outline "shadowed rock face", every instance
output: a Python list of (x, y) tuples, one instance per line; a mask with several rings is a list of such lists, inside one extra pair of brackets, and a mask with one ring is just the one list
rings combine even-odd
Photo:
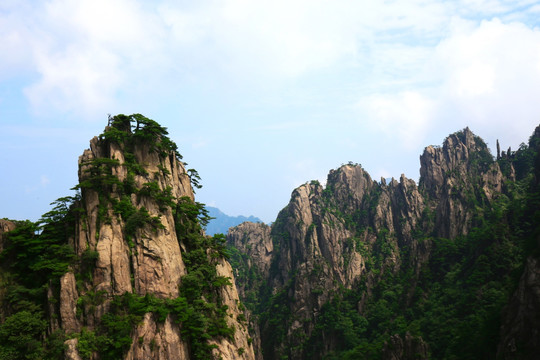
[(4, 234), (15, 229), (16, 226), (14, 222), (8, 220), (2, 219), (0, 219), (0, 253), (3, 249), (4, 239)]
[(394, 334), (387, 343), (386, 343), (382, 353), (382, 360), (391, 360), (414, 359), (422, 360), (429, 359), (429, 346), (420, 338), (415, 338), (408, 333), (403, 337)]
[(539, 316), (540, 312), (540, 259), (533, 257), (528, 257), (524, 271), (520, 279), (518, 288), (512, 297), (507, 307), (501, 330), (501, 339), (498, 349), (498, 356), (502, 359), (531, 359), (536, 357), (540, 348), (540, 320)]
[[(227, 235), (227, 244), (239, 250), (240, 253), (245, 255), (246, 266), (256, 272), (261, 279), (266, 279), (269, 274), (270, 267), (273, 251), (273, 245), (270, 233), (271, 227), (263, 223), (245, 222), (237, 226), (230, 228)], [(240, 296), (245, 298), (245, 287), (253, 288), (256, 285), (252, 283), (253, 279), (242, 277), (237, 273), (235, 276), (236, 282)]]
[[(536, 358), (540, 352), (540, 259), (538, 255), (540, 247), (540, 231), (537, 230), (533, 238), (535, 251), (527, 259), (517, 287), (505, 309), (500, 334), (500, 340), (497, 352), (497, 358), (504, 359), (529, 359)], [(534, 160), (534, 182), (538, 197), (540, 193), (540, 125), (529, 139), (529, 147), (537, 149), (537, 156)], [(538, 212), (538, 204), (533, 204), (529, 210), (532, 217), (532, 221), (537, 223), (540, 219)]]
[[(3, 251), (4, 247), (5, 233), (6, 233), (15, 229), (16, 228), (16, 224), (12, 221), (7, 220), (3, 219), (0, 219), (0, 253)], [(0, 306), (0, 323), (3, 323), (5, 321), (6, 315), (3, 310), (3, 307)], [(0, 288), (0, 305), (4, 296), (4, 289)]]
[[(250, 259), (244, 266), (257, 269), (264, 279), (256, 283), (239, 282), (242, 296), (256, 288), (263, 294), (266, 289), (288, 307), (279, 311), (285, 314), (279, 324), (285, 324), (285, 332), (278, 340), (275, 316), (261, 319), (260, 327), (263, 352), (266, 359), (275, 359), (285, 356), (295, 359), (306, 358), (308, 353), (303, 342), (312, 335), (322, 307), (341, 289), (365, 288), (364, 294), (356, 306), (361, 314), (374, 286), (387, 273), (397, 274), (404, 265), (413, 270), (410, 287), (411, 291), (405, 302), (411, 301), (414, 288), (422, 267), (429, 259), (433, 245), (430, 237), (452, 238), (467, 234), (474, 225), (479, 205), (488, 204), (503, 190), (504, 177), (497, 163), (493, 161), (485, 143), (467, 128), (447, 138), (442, 147), (428, 146), (420, 158), (420, 185), (402, 175), (398, 180), (375, 182), (361, 166), (349, 164), (330, 171), (325, 189), (317, 182), (306, 183), (293, 191), (288, 205), (280, 212), (270, 230), (265, 226), (245, 223), (229, 230), (228, 243)], [(386, 352), (387, 358), (409, 358), (418, 352), (423, 359), (428, 357), (427, 344), (420, 338), (407, 337), (403, 338), (396, 335)], [(339, 340), (328, 335), (320, 346), (322, 353), (308, 356), (320, 357), (332, 350)]]

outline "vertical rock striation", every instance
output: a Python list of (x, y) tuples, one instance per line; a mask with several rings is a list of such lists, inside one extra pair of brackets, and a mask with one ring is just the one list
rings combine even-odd
[(501, 194), (504, 178), (498, 164), (494, 162), (486, 144), (467, 128), (462, 131), (448, 136), (441, 147), (428, 146), (420, 158), (420, 189), (429, 196), (431, 209), (436, 213), (434, 229), (437, 236), (449, 238), (467, 234), (474, 223), (474, 217), (482, 204), (491, 201), (494, 194)]
[[(79, 186), (82, 196), (76, 205), (79, 215), (75, 233), (70, 242), (81, 262), (61, 278), (59, 311), (61, 327), (72, 339), (67, 342), (67, 359), (79, 359), (78, 342), (88, 331), (100, 336), (104, 325), (111, 330), (115, 325), (104, 318), (110, 311), (124, 311), (122, 306), (132, 309), (134, 300), (146, 305), (147, 312), (141, 314), (141, 321), (134, 324), (130, 333), (131, 343), (122, 345), (123, 359), (192, 359), (201, 357), (190, 341), (204, 342), (204, 339), (190, 339), (189, 331), (182, 326), (183, 311), (175, 312), (174, 307), (183, 304), (182, 278), (190, 273), (184, 261), (187, 240), (179, 236), (178, 229), (183, 228), (184, 235), (204, 239), (205, 235), (187, 220), (191, 216), (194, 220), (197, 215), (183, 214), (177, 202), (195, 204), (191, 180), (172, 142), (166, 138), (166, 131), (154, 122), (139, 115), (128, 117), (119, 114), (100, 137), (95, 137), (79, 159)], [(238, 307), (238, 294), (234, 285), (223, 284), (218, 290), (215, 300), (220, 308), (226, 309), (226, 325), (233, 335), (208, 335), (208, 344), (215, 357), (226, 359), (253, 359), (254, 355), (245, 324), (237, 320), (243, 314)], [(216, 269), (216, 279), (234, 278), (228, 263), (208, 250), (208, 263)], [(97, 359), (102, 357), (98, 348), (93, 356)], [(130, 123), (137, 120), (136, 130)]]
[[(454, 238), (467, 235), (476, 224), (477, 220), (503, 190), (506, 179), (483, 141), (467, 128), (448, 137), (442, 147), (428, 146), (420, 158), (420, 185), (402, 175), (398, 180), (375, 182), (360, 165), (350, 163), (330, 172), (324, 189), (316, 180), (302, 185), (293, 191), (288, 205), (280, 212), (270, 230), (254, 224), (243, 224), (229, 230), (228, 244), (249, 260), (238, 264), (237, 272), (247, 274), (254, 269), (263, 277), (259, 282), (238, 282), (243, 300), (259, 309), (261, 342), (265, 360), (286, 357), (293, 359), (321, 358), (341, 345), (344, 341), (339, 333), (322, 332), (317, 326), (326, 306), (349, 290), (364, 289), (362, 297), (356, 303), (358, 313), (363, 314), (374, 290), (383, 279), (401, 274), (406, 269), (411, 269), (407, 296), (401, 300), (407, 305), (413, 300), (416, 285), (431, 256), (434, 238)], [(395, 335), (385, 350), (386, 358), (409, 358), (415, 354), (428, 358), (428, 347), (422, 338), (402, 337)]]
[(259, 286), (261, 282), (255, 283), (258, 280), (265, 279), (269, 276), (270, 265), (273, 253), (273, 244), (270, 235), (270, 226), (263, 223), (245, 222), (237, 226), (230, 228), (227, 235), (227, 244), (238, 251), (241, 255), (233, 258), (238, 262), (242, 262), (242, 269), (250, 269), (251, 274), (242, 274), (238, 272), (240, 266), (236, 266), (235, 279), (241, 297), (245, 299), (246, 288), (252, 289)]

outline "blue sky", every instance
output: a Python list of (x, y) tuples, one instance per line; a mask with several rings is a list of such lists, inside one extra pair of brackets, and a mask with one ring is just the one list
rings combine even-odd
[(441, 144), (447, 135), (468, 126), (493, 149), (497, 138), (504, 149), (525, 143), (540, 119), (540, 1), (473, 0), (469, 1), (290, 1), (196, 1), (59, 0), (43, 1), (3, 0), (0, 7), (0, 217), (37, 220), (56, 198), (72, 194), (69, 189), (77, 183), (77, 160), (92, 137), (101, 133), (107, 121), (107, 114), (141, 113), (167, 127), (189, 166), (198, 170), (204, 187), (197, 192), (197, 200), (218, 208), (230, 215), (254, 215), (269, 223), (287, 203), (294, 188), (314, 178), (324, 182), (328, 171), (350, 161), (362, 164), (373, 178), (405, 176), (419, 180), (419, 156), (426, 145)]

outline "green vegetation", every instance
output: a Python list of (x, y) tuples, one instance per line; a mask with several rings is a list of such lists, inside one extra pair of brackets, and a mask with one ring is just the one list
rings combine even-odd
[[(78, 334), (73, 334), (79, 338), (78, 349), (82, 359), (89, 359), (92, 353), (97, 351), (102, 359), (106, 360), (121, 359), (130, 347), (132, 343), (132, 330), (142, 321), (145, 314), (151, 313), (156, 322), (163, 323), (170, 315), (173, 320), (181, 325), (181, 332), (189, 341), (193, 359), (210, 359), (212, 346), (208, 345), (207, 340), (220, 336), (231, 337), (235, 332), (224, 321), (226, 308), (217, 309), (217, 305), (199, 299), (189, 299), (183, 296), (173, 299), (161, 299), (149, 294), (142, 296), (130, 293), (126, 293), (121, 296), (114, 297), (109, 312), (103, 315), (99, 327), (94, 331), (84, 329)], [(189, 290), (189, 284), (185, 290)]]
[[(139, 114), (113, 116), (106, 131), (98, 137), (98, 147), (106, 152), (115, 148), (122, 152), (124, 160), (111, 158), (112, 154), (104, 153), (102, 158), (96, 158), (81, 164), (83, 179), (74, 189), (81, 191), (74, 197), (67, 197), (57, 200), (53, 209), (37, 222), (18, 222), (15, 230), (7, 234), (0, 257), (0, 296), (1, 314), (6, 317), (0, 325), (0, 360), (14, 359), (58, 359), (63, 357), (65, 336), (62, 331), (50, 333), (46, 324), (58, 313), (59, 278), (71, 269), (76, 273), (78, 291), (77, 316), (82, 320), (94, 315), (97, 306), (109, 302), (109, 311), (94, 324), (68, 336), (78, 338), (78, 351), (83, 359), (91, 359), (96, 351), (101, 359), (120, 359), (131, 346), (134, 327), (139, 325), (147, 313), (151, 314), (156, 322), (163, 323), (168, 317), (179, 325), (193, 359), (212, 359), (212, 349), (207, 340), (221, 338), (233, 339), (235, 328), (228, 325), (228, 307), (222, 303), (222, 288), (231, 285), (230, 279), (217, 274), (216, 266), (227, 254), (224, 235), (204, 236), (202, 229), (210, 219), (203, 205), (192, 201), (189, 197), (175, 198), (170, 187), (162, 188), (158, 182), (160, 176), (171, 176), (167, 166), (174, 166), (173, 161), (182, 159), (175, 143), (168, 138), (166, 129), (155, 122)], [(97, 195), (98, 208), (95, 226), (98, 241), (100, 225), (122, 220), (125, 240), (132, 250), (143, 235), (165, 229), (159, 215), (153, 217), (144, 206), (136, 205), (148, 200), (156, 204), (161, 213), (170, 212), (174, 217), (176, 234), (180, 245), (187, 272), (179, 285), (180, 297), (173, 299), (159, 299), (150, 294), (143, 296), (131, 293), (116, 296), (92, 289), (92, 277), (99, 253), (88, 245), (79, 258), (75, 255), (68, 239), (75, 237), (77, 224), (86, 224), (88, 217), (81, 205), (89, 195)], [(159, 171), (151, 178), (142, 159), (137, 158), (142, 151), (144, 157), (158, 156), (161, 162), (158, 167)], [(200, 177), (193, 168), (186, 172), (195, 188), (200, 188)], [(120, 171), (126, 175), (122, 181), (116, 176)], [(140, 187), (141, 178), (146, 180)]]
[[(292, 356), (309, 359), (314, 358), (335, 359), (380, 359), (391, 335), (410, 336), (416, 341), (422, 340), (429, 345), (430, 359), (496, 359), (502, 313), (516, 287), (527, 256), (540, 256), (538, 241), (540, 228), (540, 130), (531, 138), (528, 145), (522, 144), (518, 150), (498, 159), (497, 163), (507, 177), (501, 193), (488, 200), (483, 189), (483, 175), (496, 169), (495, 162), (483, 140), (475, 136), (476, 150), (469, 153), (466, 178), (460, 179), (457, 172), (445, 174), (453, 177), (451, 201), (458, 201), (474, 213), (469, 234), (450, 239), (437, 236), (435, 206), (426, 206), (418, 223), (411, 233), (417, 245), (429, 249), (429, 258), (418, 267), (411, 251), (411, 245), (379, 224), (372, 223), (383, 188), (377, 185), (365, 194), (361, 204), (342, 200), (347, 194), (330, 181), (320, 197), (321, 218), (332, 215), (332, 223), (322, 223), (332, 228), (339, 224), (353, 234), (343, 242), (344, 252), (343, 265), (349, 265), (351, 250), (360, 253), (365, 260), (368, 273), (351, 289), (340, 288), (325, 295), (330, 299), (319, 310), (315, 322), (303, 328), (313, 329), (308, 338), (301, 328), (292, 333), (287, 332), (295, 321), (312, 321), (308, 319), (296, 319), (290, 311), (294, 297), (296, 277), (293, 262), (289, 281), (272, 294), (264, 279), (260, 280), (248, 265), (244, 254), (233, 252), (233, 264), (245, 284), (257, 284), (255, 289), (246, 286), (248, 307), (260, 318), (264, 356), (269, 359)], [(271, 278), (279, 284), (282, 269), (278, 269), (280, 251), (292, 246), (288, 230), (290, 216), (286, 207), (277, 219), (272, 231), (276, 256), (271, 265)], [(316, 264), (308, 278), (309, 284), (317, 281), (322, 264)], [(318, 298), (323, 292), (315, 287), (310, 296)], [(394, 219), (395, 226), (403, 226), (407, 219)], [(399, 259), (399, 268), (393, 269), (393, 256)], [(457, 132), (456, 136), (464, 141), (464, 132)], [(366, 235), (371, 241), (365, 243)]]
[(46, 310), (49, 300), (47, 296), (49, 290), (59, 289), (59, 278), (77, 261), (72, 249), (68, 244), (68, 238), (74, 231), (74, 222), (79, 212), (70, 209), (81, 198), (77, 195), (73, 197), (63, 197), (52, 203), (53, 209), (47, 213), (36, 223), (28, 221), (16, 222), (17, 228), (7, 234), (3, 250), (0, 254), (0, 269), (1, 281), (0, 302), (6, 318), (0, 326), (0, 359), (54, 359), (58, 351), (58, 343), (63, 340), (56, 332), (43, 342), (43, 335), (47, 327)]
[[(482, 140), (476, 137), (477, 149), (471, 156), (466, 180), (454, 175), (455, 183), (451, 193), (452, 200), (459, 200), (474, 210), (473, 227), (468, 234), (451, 239), (437, 236), (435, 211), (426, 206), (418, 226), (411, 230), (415, 241), (430, 249), (430, 257), (417, 268), (410, 249), (397, 234), (372, 221), (384, 189), (375, 183), (359, 204), (348, 201), (346, 192), (330, 181), (320, 198), (321, 217), (308, 227), (305, 241), (318, 232), (322, 222), (331, 227), (346, 229), (352, 235), (341, 244), (347, 250), (341, 263), (349, 265), (354, 250), (363, 257), (369, 273), (352, 289), (338, 288), (329, 295), (322, 286), (314, 286), (310, 295), (315, 302), (328, 295), (314, 320), (297, 318), (290, 311), (299, 274), (293, 268), (284, 280), (279, 253), (291, 246), (288, 226), (301, 229), (305, 224), (289, 224), (287, 208), (278, 217), (272, 231), (275, 257), (270, 267), (271, 276), (285, 284), (275, 292), (256, 269), (249, 268), (247, 256), (234, 249), (226, 249), (224, 235), (204, 236), (203, 230), (210, 218), (204, 206), (188, 197), (175, 198), (170, 187), (163, 187), (162, 177), (171, 177), (171, 164), (182, 159), (165, 128), (139, 114), (115, 116), (97, 142), (101, 150), (119, 149), (123, 155), (123, 161), (105, 154), (80, 165), (84, 180), (74, 188), (81, 192), (55, 201), (52, 209), (37, 222), (22, 221), (5, 237), (0, 255), (0, 360), (63, 358), (65, 336), (62, 331), (51, 332), (50, 322), (57, 317), (61, 276), (72, 269), (76, 274), (78, 292), (77, 315), (86, 326), (79, 332), (66, 335), (78, 338), (78, 351), (83, 359), (91, 359), (96, 352), (102, 360), (122, 358), (132, 345), (134, 330), (148, 314), (160, 325), (169, 319), (178, 324), (193, 359), (212, 359), (211, 339), (234, 339), (235, 328), (228, 324), (229, 310), (222, 300), (223, 288), (231, 285), (232, 279), (218, 275), (216, 265), (229, 257), (238, 274), (238, 280), (247, 286), (246, 305), (261, 323), (264, 356), (271, 358), (299, 354), (304, 358), (349, 359), (380, 359), (390, 336), (408, 334), (429, 344), (431, 357), (437, 359), (487, 359), (495, 357), (502, 311), (517, 283), (527, 256), (540, 256), (537, 240), (540, 233), (540, 137), (534, 136), (517, 150), (495, 160), (508, 179), (503, 185), (503, 193), (488, 201), (481, 187), (481, 175), (494, 169), (494, 160)], [(179, 284), (179, 297), (172, 299), (130, 293), (114, 296), (92, 287), (92, 279), (99, 253), (89, 245), (76, 257), (70, 242), (88, 218), (81, 204), (91, 195), (96, 196), (98, 209), (95, 227), (98, 231), (101, 225), (122, 222), (124, 239), (134, 253), (142, 237), (162, 231), (176, 231), (187, 273)], [(159, 217), (140, 204), (154, 204), (159, 211), (173, 216), (175, 228), (166, 230)], [(322, 258), (306, 276), (314, 285), (328, 265)], [(160, 159), (157, 172), (150, 175), (138, 149), (144, 149), (144, 155)], [(109, 311), (89, 326), (87, 320), (106, 302)], [(194, 169), (185, 171), (194, 187), (200, 188), (200, 178)], [(394, 221), (399, 227), (408, 222), (400, 214)], [(398, 268), (390, 269), (393, 256), (400, 259)], [(287, 331), (295, 321), (301, 325), (291, 334)], [(241, 314), (236, 319), (244, 324), (246, 317)], [(152, 340), (141, 337), (137, 340), (140, 344)], [(307, 337), (303, 328), (313, 329)], [(243, 355), (246, 349), (240, 348), (237, 355)]]
[(249, 256), (230, 246), (226, 248), (229, 255), (229, 261), (232, 267), (236, 269), (235, 276), (235, 281), (246, 289), (244, 301), (244, 304), (252, 313), (259, 302), (258, 297), (259, 288), (263, 282), (263, 278), (261, 272), (257, 268), (248, 266), (249, 262)]
[(210, 358), (211, 347), (207, 344), (207, 340), (217, 337), (233, 338), (235, 329), (227, 325), (227, 306), (221, 303), (220, 288), (231, 285), (230, 279), (217, 275), (216, 264), (227, 255), (224, 236), (220, 234), (210, 237), (202, 236), (202, 228), (210, 219), (203, 204), (194, 202), (186, 196), (178, 200), (175, 212), (176, 233), (179, 240), (185, 246), (185, 250), (182, 254), (188, 273), (182, 278), (180, 292), (185, 298), (186, 306), (182, 307), (184, 303), (177, 304), (175, 314), (183, 325), (183, 333), (189, 338), (192, 352), (196, 359)]
[[(510, 160), (513, 166), (522, 169), (517, 182), (507, 182), (505, 192), (491, 203), (474, 201), (473, 205), (483, 208), (474, 221), (477, 226), (467, 235), (453, 239), (433, 238), (431, 256), (418, 275), (418, 282), (411, 287), (414, 271), (405, 260), (398, 274), (385, 273), (377, 282), (360, 318), (354, 310), (363, 293), (363, 288), (342, 292), (324, 307), (312, 340), (313, 345), (319, 343), (322, 337), (334, 334), (335, 338), (340, 340), (335, 350), (328, 355), (327, 359), (379, 358), (385, 343), (390, 335), (397, 334), (403, 336), (407, 333), (420, 337), (430, 345), (431, 357), (437, 359), (483, 359), (494, 358), (498, 342), (502, 310), (516, 286), (526, 256), (531, 253), (532, 244), (540, 230), (540, 189), (533, 176), (534, 168), (532, 159), (539, 158), (537, 147), (522, 148), (522, 153)], [(484, 147), (473, 157), (471, 166), (480, 172), (488, 170), (493, 161)], [(385, 258), (384, 247), (374, 247), (376, 261), (379, 256)], [(419, 237), (430, 238), (430, 233)], [(407, 256), (406, 250), (401, 256)]]

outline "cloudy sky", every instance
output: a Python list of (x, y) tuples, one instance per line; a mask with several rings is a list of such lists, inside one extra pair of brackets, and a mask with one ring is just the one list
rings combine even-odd
[(328, 171), (350, 161), (360, 163), (375, 178), (405, 176), (419, 180), (419, 156), (428, 144), (441, 144), (447, 135), (468, 126), (487, 141), (492, 150), (498, 138), (502, 148), (518, 148), (540, 122), (540, 2), (527, 0), (399, 1), (245, 0), (201, 1), (55, 0), (46, 1), (2, 0), (0, 4), (0, 217), (37, 220), (56, 198), (73, 194), (69, 189), (77, 183), (77, 160), (92, 137), (101, 133), (107, 122), (107, 114), (141, 113), (167, 127), (188, 164), (199, 171), (204, 187), (197, 192), (197, 201), (217, 207), (229, 215), (255, 215), (270, 223), (287, 203), (292, 189), (312, 179), (325, 180)]

